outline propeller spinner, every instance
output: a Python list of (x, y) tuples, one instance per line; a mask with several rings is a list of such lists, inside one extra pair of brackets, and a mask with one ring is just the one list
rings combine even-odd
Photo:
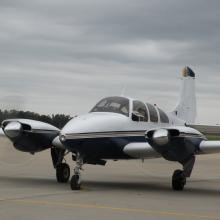
[(4, 129), (5, 134), (10, 138), (15, 138), (20, 136), (23, 130), (21, 123), (17, 122), (11, 122), (7, 124)]

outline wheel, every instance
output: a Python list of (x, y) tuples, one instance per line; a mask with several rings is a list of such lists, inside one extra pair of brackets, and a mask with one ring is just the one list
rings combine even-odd
[(57, 182), (61, 183), (65, 183), (68, 182), (70, 175), (70, 170), (69, 165), (65, 163), (63, 163), (59, 164), (56, 168), (56, 174)]
[(181, 191), (183, 190), (186, 183), (186, 178), (182, 170), (177, 170), (175, 171), (174, 171), (172, 179), (172, 186), (173, 190), (177, 191)]
[(81, 180), (79, 175), (73, 175), (71, 179), (71, 183), (70, 181), (71, 185), (71, 189), (74, 190), (80, 190), (81, 186)]

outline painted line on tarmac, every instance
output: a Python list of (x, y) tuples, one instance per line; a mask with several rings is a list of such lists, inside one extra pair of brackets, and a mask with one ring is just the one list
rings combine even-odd
[(19, 196), (7, 197), (0, 198), (0, 202), (14, 201), (17, 200), (26, 200), (33, 199), (31, 200), (38, 198), (47, 197), (60, 195), (64, 195), (69, 194), (68, 192), (64, 191), (56, 191), (58, 192), (44, 193), (38, 193), (30, 195)]
[(184, 213), (169, 211), (146, 210), (145, 209), (127, 208), (114, 207), (101, 205), (85, 204), (71, 203), (61, 202), (57, 202), (42, 200), (37, 200), (19, 199), (16, 199), (12, 200), (7, 200), (10, 202), (15, 202), (15, 203), (31, 205), (54, 206), (69, 207), (74, 208), (91, 209), (108, 210), (116, 212), (126, 212), (143, 214), (157, 216), (162, 216), (179, 217), (183, 217), (191, 219), (205, 219), (220, 220), (220, 217), (207, 215), (192, 214), (188, 213), (189, 214)]

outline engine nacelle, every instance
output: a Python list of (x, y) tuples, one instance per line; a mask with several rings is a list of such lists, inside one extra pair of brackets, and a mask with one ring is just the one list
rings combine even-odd
[(33, 120), (25, 119), (12, 119), (8, 120), (4, 120), (2, 124), (2, 128), (6, 136), (12, 141), (15, 148), (21, 151), (26, 152), (34, 153), (37, 152), (44, 150), (52, 146), (52, 142), (54, 138), (58, 136), (60, 131), (59, 129), (49, 124), (42, 122)]
[(156, 144), (162, 146), (160, 145), (164, 145), (168, 144), (168, 143), (170, 139), (170, 134), (168, 130), (164, 129), (158, 129), (160, 130), (156, 130), (153, 134), (152, 140), (153, 138), (153, 140)]
[(13, 121), (9, 123), (5, 126), (4, 131), (7, 137), (12, 138), (12, 139), (15, 138), (19, 137), (22, 133), (23, 131), (23, 127), (21, 123), (16, 121)]
[(182, 126), (178, 126), (176, 127), (160, 128), (155, 130), (151, 130), (146, 132), (145, 137), (148, 143), (160, 154), (166, 159), (172, 161), (185, 161), (191, 155), (195, 154), (198, 148), (201, 141), (204, 140), (204, 136), (201, 133), (194, 129), (188, 127)]
[(178, 137), (180, 135), (180, 131), (176, 129), (170, 129), (160, 128), (162, 129), (148, 131), (145, 135), (146, 139), (150, 139), (153, 143), (159, 146), (167, 145), (173, 137)]

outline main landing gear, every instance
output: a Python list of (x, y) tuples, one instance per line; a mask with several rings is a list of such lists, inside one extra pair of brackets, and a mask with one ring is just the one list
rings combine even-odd
[(181, 170), (175, 170), (173, 174), (172, 181), (172, 186), (173, 190), (177, 191), (181, 191), (183, 190), (186, 183), (186, 178), (184, 172)]
[(173, 190), (178, 191), (182, 191), (184, 188), (186, 184), (186, 178), (191, 176), (191, 173), (194, 166), (195, 161), (195, 157), (194, 154), (191, 158), (184, 162), (182, 162), (183, 168), (183, 170), (175, 170), (172, 177), (172, 186)]
[(67, 163), (63, 163), (63, 159), (65, 161), (64, 157), (69, 153), (67, 152), (66, 154), (66, 151), (61, 149), (53, 148), (51, 148), (51, 154), (53, 165), (56, 170), (56, 178), (58, 183), (65, 183), (69, 181), (70, 175), (70, 168), (68, 164)]
[(65, 183), (69, 181), (70, 175), (70, 168), (68, 164), (64, 163), (61, 163), (57, 165), (56, 170), (56, 174), (57, 182), (61, 183)]
[[(51, 148), (51, 154), (53, 165), (56, 170), (56, 174), (57, 182), (62, 183), (66, 183), (69, 181), (70, 175), (70, 168), (68, 164), (62, 161), (66, 161), (64, 157), (70, 152), (66, 152), (65, 150), (55, 148)], [(81, 153), (77, 152), (76, 155), (77, 156), (73, 155), (73, 160), (77, 161), (74, 169), (74, 174), (71, 179), (70, 184), (72, 190), (80, 190), (81, 186), (81, 176), (80, 172), (84, 163), (84, 158)], [(104, 162), (100, 160), (99, 163), (103, 163)]]
[(81, 188), (81, 176), (80, 172), (82, 169), (83, 164), (84, 164), (82, 155), (79, 153), (77, 153), (76, 156), (76, 165), (74, 169), (74, 174), (71, 179), (70, 186), (72, 190), (80, 190)]

